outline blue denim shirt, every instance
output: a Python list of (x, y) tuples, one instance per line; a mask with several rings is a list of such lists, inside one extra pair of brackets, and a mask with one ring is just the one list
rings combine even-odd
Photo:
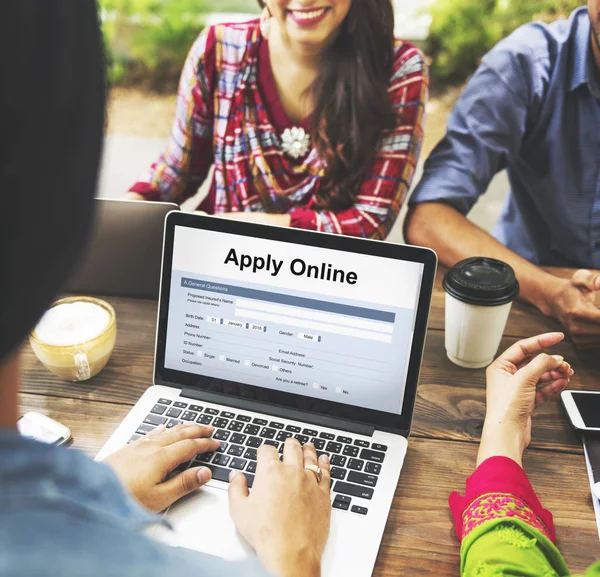
[(551, 24), (533, 23), (522, 26), (488, 53), (459, 100), (449, 118), (446, 136), (432, 153), (425, 166), (424, 174), (411, 199), (411, 204), (432, 201), (447, 202), (466, 215), (498, 172), (507, 168), (511, 190), (494, 235), (504, 245), (536, 264), (600, 268), (600, 93), (597, 70), (592, 52), (590, 19), (585, 8), (574, 10), (569, 20)]
[(207, 577), (225, 576), (264, 577), (268, 575), (254, 559), (239, 564), (180, 548), (173, 548), (154, 541), (144, 535), (142, 529), (160, 520), (137, 505), (120, 484), (113, 471), (106, 465), (95, 462), (76, 450), (58, 448), (22, 438), (15, 432), (0, 429), (0, 577)]

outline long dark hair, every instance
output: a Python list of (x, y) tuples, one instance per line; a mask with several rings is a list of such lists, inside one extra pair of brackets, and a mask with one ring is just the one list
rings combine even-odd
[[(321, 70), (310, 91), (315, 103), (313, 118), (312, 140), (321, 158), (326, 164), (325, 173), (316, 197), (318, 208), (345, 209), (353, 204), (367, 170), (373, 161), (383, 134), (394, 127), (397, 121), (397, 115), (388, 96), (388, 88), (393, 69), (394, 49), (394, 13), (391, 0), (353, 0), (350, 10), (333, 43), (328, 46), (323, 56)], [(259, 6), (264, 7), (264, 0), (258, 0)]]

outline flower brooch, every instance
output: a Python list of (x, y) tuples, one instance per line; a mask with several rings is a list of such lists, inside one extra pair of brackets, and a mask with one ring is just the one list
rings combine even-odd
[(310, 146), (310, 135), (301, 127), (292, 127), (292, 129), (288, 128), (281, 134), (282, 145), (281, 145), (283, 152), (294, 159), (298, 159), (304, 157), (309, 152)]

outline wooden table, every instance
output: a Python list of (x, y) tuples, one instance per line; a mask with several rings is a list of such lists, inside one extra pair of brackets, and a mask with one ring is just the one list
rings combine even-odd
[[(462, 369), (447, 361), (444, 346), (444, 295), (439, 271), (437, 279), (409, 450), (378, 558), (375, 575), (437, 576), (459, 574), (459, 549), (447, 504), (447, 497), (453, 489), (463, 489), (465, 479), (473, 471), (485, 407), (485, 372)], [(24, 346), (21, 410), (39, 410), (70, 427), (74, 436), (74, 446), (94, 456), (152, 381), (156, 312), (156, 302), (109, 297), (117, 312), (118, 336), (116, 348), (106, 369), (93, 380), (82, 384), (67, 383), (54, 377), (39, 363), (28, 345)], [(571, 428), (559, 403), (544, 406), (535, 414), (532, 443), (525, 456), (525, 468), (543, 504), (553, 512), (560, 546), (573, 573), (580, 573), (600, 555), (600, 548), (581, 443)], [(520, 338), (561, 327), (525, 304), (515, 303), (501, 347), (505, 348)], [(569, 341), (555, 347), (576, 369), (571, 388), (600, 389), (600, 362), (598, 355), (579, 353)], [(569, 277), (572, 271), (555, 269), (555, 273)]]

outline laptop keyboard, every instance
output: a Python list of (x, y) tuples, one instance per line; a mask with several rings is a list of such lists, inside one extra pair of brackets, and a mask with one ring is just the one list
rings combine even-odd
[(328, 454), (331, 465), (331, 488), (334, 494), (333, 508), (363, 515), (368, 514), (368, 508), (353, 503), (353, 498), (368, 500), (372, 499), (386, 454), (387, 446), (353, 438), (347, 435), (336, 435), (310, 427), (287, 425), (276, 420), (268, 420), (216, 409), (182, 401), (173, 402), (161, 397), (128, 442), (133, 442), (163, 423), (168, 429), (184, 422), (194, 422), (215, 427), (213, 438), (220, 442), (220, 448), (214, 452), (197, 455), (194, 459), (179, 466), (175, 472), (180, 472), (191, 466), (206, 466), (211, 469), (214, 480), (228, 482), (230, 470), (243, 471), (248, 480), (248, 486), (252, 487), (256, 470), (257, 449), (263, 444), (273, 445), (282, 456), (285, 439), (293, 436), (302, 444), (311, 441), (319, 454)]

